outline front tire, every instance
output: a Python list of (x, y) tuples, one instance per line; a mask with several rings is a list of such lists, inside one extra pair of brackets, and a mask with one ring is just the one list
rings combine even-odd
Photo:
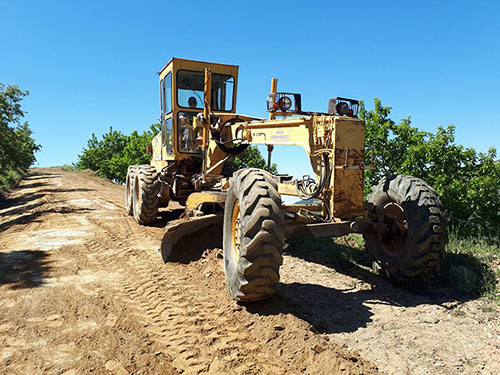
[(282, 263), (282, 252), (284, 244), (284, 236), (283, 232), (284, 214), (277, 186), (270, 173), (259, 169), (241, 169), (234, 174), (229, 187), (225, 205), (223, 228), (223, 238), (224, 260), (226, 280), (229, 292), (234, 299), (245, 302), (256, 301), (270, 297), (275, 291), (275, 287), (279, 280), (279, 269)]
[(364, 236), (366, 249), (373, 259), (373, 268), (392, 281), (399, 282), (428, 277), (439, 269), (440, 261), (444, 254), (444, 247), (448, 240), (446, 228), (447, 220), (444, 214), (444, 209), (435, 191), (422, 179), (404, 175), (397, 175), (382, 179), (367, 199), (381, 211), (382, 222), (386, 224), (384, 232)]
[(128, 215), (132, 216), (133, 214), (134, 207), (133, 202), (134, 191), (133, 190), (134, 181), (136, 172), (136, 166), (129, 166), (128, 168), (126, 180), (125, 203), (126, 210), (127, 214)]
[(155, 168), (149, 165), (140, 165), (136, 167), (133, 188), (133, 215), (136, 221), (140, 224), (149, 224), (153, 222), (157, 219), (158, 214), (159, 200), (158, 196), (160, 184), (159, 183), (158, 175)]

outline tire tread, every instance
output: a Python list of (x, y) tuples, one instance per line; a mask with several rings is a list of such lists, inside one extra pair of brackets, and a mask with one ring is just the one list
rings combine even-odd
[(283, 231), (284, 213), (281, 207), (281, 197), (278, 192), (277, 185), (270, 173), (259, 169), (250, 168), (237, 171), (233, 176), (230, 187), (237, 196), (240, 203), (241, 217), (241, 253), (237, 268), (238, 275), (227, 281), (231, 295), (236, 299), (243, 302), (262, 300), (272, 295), (275, 291), (275, 286), (279, 281), (279, 269), (283, 261), (282, 254), (285, 239)]
[(158, 195), (160, 184), (155, 166), (147, 165), (140, 165), (136, 167), (135, 189), (140, 189), (138, 194), (139, 198), (134, 207), (134, 217), (139, 224), (149, 224), (153, 222), (157, 219), (159, 203)]
[(374, 188), (367, 200), (375, 205), (379, 205), (385, 201), (393, 200), (397, 197), (398, 202), (404, 209), (408, 224), (408, 232), (404, 250), (401, 255), (392, 257), (381, 255), (381, 243), (377, 235), (365, 235), (365, 248), (377, 264), (383, 274), (391, 280), (399, 282), (417, 278), (426, 278), (438, 270), (440, 265), (440, 261), (444, 254), (444, 248), (448, 240), (446, 228), (447, 222), (443, 207), (434, 189), (421, 179), (405, 175), (398, 175), (383, 179)]

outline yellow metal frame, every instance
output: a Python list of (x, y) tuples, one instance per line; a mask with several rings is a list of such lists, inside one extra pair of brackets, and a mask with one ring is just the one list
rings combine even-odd
[[(312, 169), (319, 180), (322, 168), (322, 159), (327, 155), (331, 170), (331, 174), (321, 195), (322, 201), (323, 217), (334, 221), (340, 218), (352, 218), (363, 215), (364, 150), (365, 146), (365, 125), (363, 121), (354, 117), (320, 114), (290, 116), (283, 119), (276, 119), (276, 114), (271, 113), (268, 120), (236, 115), (236, 101), (238, 74), (238, 66), (203, 62), (173, 58), (159, 73), (160, 81), (172, 73), (172, 113), (163, 117), (163, 124), (171, 114), (173, 118), (173, 152), (168, 156), (159, 134), (154, 138), (152, 163), (159, 171), (170, 161), (181, 161), (187, 158), (198, 157), (202, 159), (203, 167), (200, 176), (200, 187), (209, 186), (208, 182), (218, 178), (227, 156), (210, 136), (211, 131), (209, 122), (200, 123), (196, 120), (194, 126), (203, 126), (203, 137), (200, 154), (188, 154), (178, 151), (176, 118), (178, 112), (186, 109), (177, 105), (177, 72), (182, 69), (205, 72), (205, 84), (204, 91), (205, 99), (204, 108), (193, 110), (202, 114), (206, 120), (213, 114), (220, 119), (219, 123), (223, 124), (231, 118), (234, 124), (224, 127), (225, 140), (237, 139), (242, 143), (257, 145), (294, 145), (302, 147), (309, 156)], [(235, 81), (232, 111), (212, 113), (210, 108), (211, 76), (214, 72), (233, 76)], [(193, 209), (203, 202), (222, 203), (222, 196), (211, 196), (217, 193), (208, 191), (201, 193), (193, 192), (188, 199), (188, 207)], [(280, 194), (297, 195), (295, 185), (278, 183)], [(272, 79), (271, 92), (275, 94), (277, 90), (277, 79)]]
[[(364, 150), (365, 144), (365, 125), (362, 120), (350, 117), (321, 115), (309, 116), (279, 120), (266, 120), (238, 123), (233, 125), (233, 137), (243, 139), (249, 144), (272, 145), (294, 145), (302, 147), (309, 156), (312, 168), (318, 180), (320, 178), (321, 156), (324, 152), (328, 154), (332, 171), (330, 183), (323, 193), (324, 204), (328, 206), (328, 211), (335, 217), (354, 217), (363, 215)], [(279, 184), (279, 193), (293, 196), (294, 185)]]

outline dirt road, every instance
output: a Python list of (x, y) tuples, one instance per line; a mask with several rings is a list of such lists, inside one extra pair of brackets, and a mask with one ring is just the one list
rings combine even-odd
[(500, 374), (500, 333), (497, 310), (484, 311), (482, 301), (469, 301), (460, 305), (461, 314), (455, 314), (457, 302), (447, 299), (411, 295), (362, 270), (332, 266), (327, 255), (306, 248), (285, 257), (279, 293), (269, 301), (240, 307), (226, 293), (220, 249), (206, 251), (200, 259), (187, 263), (163, 263), (157, 251), (165, 224), (175, 213), (166, 211), (157, 227), (141, 227), (125, 214), (123, 204), (124, 188), (90, 174), (65, 171), (59, 168), (33, 169), (31, 174), (0, 207), (0, 374), (17, 374), (212, 374), (376, 374), (378, 368), (386, 374)]

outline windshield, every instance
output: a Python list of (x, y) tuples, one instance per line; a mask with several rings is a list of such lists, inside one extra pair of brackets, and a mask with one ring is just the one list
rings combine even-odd
[[(203, 109), (204, 103), (204, 72), (182, 70), (177, 71), (177, 102), (180, 107), (188, 108)], [(229, 112), (233, 110), (234, 76), (212, 73), (212, 79), (211, 102), (211, 109), (215, 111), (227, 111)]]

